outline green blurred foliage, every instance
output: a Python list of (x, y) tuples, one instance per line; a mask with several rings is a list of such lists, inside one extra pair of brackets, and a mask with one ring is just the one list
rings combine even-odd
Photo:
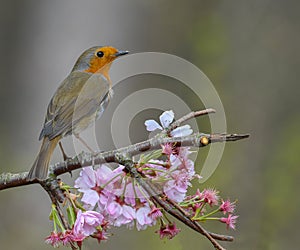
[[(296, 192), (299, 190), (300, 163), (299, 146), (300, 134), (294, 132), (299, 129), (300, 123), (299, 117), (296, 117), (291, 120), (288, 120), (280, 133), (274, 140), (272, 148), (272, 155), (274, 156), (267, 161), (264, 175), (265, 185), (263, 204), (263, 212), (265, 223), (264, 222), (261, 230), (264, 237), (261, 242), (262, 249), (281, 249), (285, 246), (290, 244), (297, 236), (298, 233), (296, 229), (298, 225), (300, 197)], [(278, 238), (282, 238), (282, 240), (276, 244), (274, 244)]]

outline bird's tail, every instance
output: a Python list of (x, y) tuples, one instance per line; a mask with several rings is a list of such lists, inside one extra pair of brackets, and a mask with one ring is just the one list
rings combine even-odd
[(27, 180), (31, 181), (36, 179), (41, 180), (43, 180), (47, 178), (49, 163), (54, 150), (58, 142), (61, 138), (57, 137), (51, 140), (50, 141), (48, 137), (44, 137), (39, 153), (27, 177)]

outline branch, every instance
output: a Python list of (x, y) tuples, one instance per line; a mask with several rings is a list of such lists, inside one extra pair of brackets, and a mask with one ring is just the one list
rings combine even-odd
[[(250, 136), (247, 134), (213, 134), (195, 133), (191, 135), (182, 137), (164, 137), (162, 138), (157, 136), (148, 140), (126, 147), (115, 150), (99, 153), (95, 155), (88, 153), (82, 153), (64, 162), (60, 162), (55, 164), (50, 167), (50, 173), (58, 176), (63, 174), (80, 168), (97, 164), (117, 162), (116, 155), (122, 155), (133, 156), (149, 150), (155, 150), (161, 148), (161, 145), (167, 143), (174, 143), (175, 146), (182, 146), (205, 147), (211, 143), (241, 140)], [(0, 176), (0, 190), (36, 183), (40, 183), (38, 180), (30, 181), (26, 180), (28, 172), (14, 174), (10, 173), (2, 173)]]
[[(148, 194), (153, 202), (161, 207), (165, 211), (179, 220), (194, 230), (205, 236), (213, 245), (217, 250), (226, 250), (215, 240), (226, 241), (233, 241), (233, 236), (221, 235), (209, 232), (201, 226), (198, 222), (193, 220), (187, 212), (169, 198), (153, 183), (148, 179), (143, 177), (143, 173), (140, 173), (132, 160), (132, 157), (146, 151), (150, 151), (160, 149), (162, 144), (170, 143), (177, 147), (204, 147), (212, 143), (242, 140), (250, 136), (247, 134), (213, 134), (195, 133), (191, 135), (180, 137), (169, 137), (171, 131), (178, 127), (184, 122), (192, 118), (208, 114), (215, 113), (215, 109), (207, 109), (199, 111), (192, 112), (175, 121), (167, 128), (151, 139), (122, 148), (110, 151), (94, 154), (86, 153), (82, 153), (64, 162), (60, 162), (50, 166), (49, 176), (46, 180), (40, 181), (39, 180), (29, 181), (26, 179), (28, 172), (18, 173), (19, 174), (6, 173), (0, 174), (0, 190), (36, 183), (41, 184), (43, 188), (47, 191), (53, 204), (55, 204), (61, 220), (65, 228), (70, 228), (60, 208), (59, 202), (64, 201), (65, 195), (60, 188), (59, 181), (56, 176), (87, 166), (92, 166), (104, 163), (118, 163), (124, 166), (126, 170)], [(70, 246), (74, 249), (74, 246)]]
[(184, 122), (193, 118), (194, 118), (205, 115), (217, 112), (214, 109), (210, 108), (208, 109), (197, 111), (190, 112), (190, 113), (184, 116), (172, 123), (170, 127), (169, 127), (167, 131), (170, 131), (176, 128), (182, 124)]
[(212, 234), (207, 231), (201, 226), (196, 222), (192, 220), (189, 216), (185, 214), (181, 208), (174, 202), (161, 193), (161, 191), (156, 188), (154, 184), (147, 179), (143, 178), (136, 168), (134, 162), (127, 158), (121, 156), (117, 156), (117, 162), (125, 167), (125, 168), (131, 175), (140, 185), (148, 194), (155, 202), (155, 203), (159, 205), (167, 212), (191, 228), (205, 236), (213, 245), (216, 249), (221, 250), (225, 250), (214, 238), (214, 236), (219, 239), (225, 240), (229, 239), (233, 240), (233, 238), (229, 236), (221, 237), (216, 234)]

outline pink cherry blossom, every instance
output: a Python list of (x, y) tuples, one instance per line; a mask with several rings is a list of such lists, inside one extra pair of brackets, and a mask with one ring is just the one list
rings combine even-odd
[(113, 224), (114, 224), (114, 226), (120, 227), (121, 225), (125, 225), (129, 228), (132, 228), (134, 225), (134, 220), (136, 217), (136, 211), (131, 206), (123, 205), (122, 208), (122, 212), (115, 220)]
[(97, 231), (91, 236), (96, 239), (97, 239), (97, 240), (99, 244), (103, 241), (106, 241), (107, 240), (109, 235), (106, 231), (97, 229)]
[(235, 229), (235, 226), (236, 220), (238, 217), (239, 216), (234, 216), (231, 214), (229, 214), (227, 218), (225, 217), (220, 218), (220, 220), (222, 223), (226, 223), (227, 225), (227, 229), (232, 228), (230, 229)]
[(161, 226), (161, 228), (155, 233), (159, 233), (160, 239), (162, 239), (166, 237), (166, 238), (171, 239), (177, 235), (180, 231), (181, 230), (177, 228), (175, 223), (171, 223), (166, 226)]
[(74, 242), (80, 242), (84, 240), (85, 236), (83, 235), (82, 234), (79, 238), (78, 235), (76, 238), (73, 234), (73, 231), (69, 230), (68, 230), (63, 233), (62, 232), (61, 239), (62, 243), (64, 246), (68, 246)]
[(208, 189), (204, 189), (201, 193), (198, 191), (197, 191), (199, 195), (199, 197), (202, 201), (202, 199), (211, 206), (213, 205), (217, 205), (218, 203), (219, 198), (218, 193), (215, 189), (209, 188)]
[(173, 146), (172, 143), (167, 143), (163, 145), (161, 145), (162, 147), (162, 153), (169, 156), (175, 152), (173, 151), (175, 151)]
[(96, 173), (93, 169), (92, 167), (86, 167), (81, 169), (80, 176), (76, 179), (74, 188), (78, 188), (79, 191), (83, 193), (82, 202), (91, 206), (94, 207), (97, 202), (99, 199), (99, 195), (96, 190), (95, 187), (97, 187), (96, 177)]
[(49, 236), (45, 239), (45, 243), (48, 244), (49, 244), (56, 248), (59, 247), (59, 246), (62, 242), (60, 237), (61, 233), (51, 232), (50, 236)]
[(113, 201), (109, 203), (108, 203), (106, 208), (107, 212), (109, 215), (112, 221), (113, 220), (117, 218), (121, 215), (122, 211), (122, 207), (118, 202), (114, 201)]
[(228, 198), (225, 202), (222, 198), (222, 202), (219, 208), (219, 210), (223, 212), (224, 214), (229, 213), (233, 213), (235, 209), (235, 203), (231, 203), (229, 199)]
[(120, 178), (115, 178), (122, 174), (124, 166), (120, 166), (113, 170), (103, 164), (95, 171), (92, 167), (86, 167), (81, 170), (79, 178), (75, 182), (75, 187), (80, 189), (78, 190), (84, 194), (81, 200), (83, 202), (87, 205), (89, 205), (88, 208), (93, 208), (99, 200), (102, 203), (106, 203), (109, 196), (112, 195), (121, 193), (122, 189)]
[(149, 216), (148, 216), (151, 211), (150, 207), (149, 206), (145, 206), (140, 208), (139, 208), (136, 213), (136, 224), (137, 230), (144, 230), (149, 226), (151, 226), (155, 224), (156, 222), (156, 220), (154, 220)]
[(152, 205), (151, 210), (148, 215), (149, 216), (154, 220), (156, 220), (158, 218), (163, 216), (163, 215), (160, 208), (155, 207), (157, 206)]
[(195, 173), (194, 166), (194, 162), (190, 159), (188, 157), (191, 153), (189, 150), (189, 148), (179, 148), (178, 153), (177, 155), (174, 154), (170, 155), (170, 162), (171, 166), (180, 170), (183, 169), (185, 170), (191, 180), (194, 177)]
[(78, 209), (77, 216), (73, 229), (73, 233), (75, 237), (77, 236), (81, 237), (82, 235), (87, 236), (89, 236), (95, 232), (97, 227), (101, 225), (103, 221), (103, 215), (97, 212), (93, 211), (89, 211), (83, 212), (80, 210), (79, 211)]
[(164, 191), (167, 196), (171, 199), (177, 202), (180, 202), (184, 200), (187, 190), (189, 183), (189, 178), (186, 172), (187, 171), (181, 171), (177, 170), (172, 172), (171, 177), (172, 179), (166, 182), (163, 188)]

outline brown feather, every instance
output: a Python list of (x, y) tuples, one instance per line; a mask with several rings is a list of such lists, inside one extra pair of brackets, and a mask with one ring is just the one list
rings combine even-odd
[(58, 142), (61, 138), (62, 137), (56, 137), (55, 139), (51, 140), (49, 140), (46, 136), (43, 140), (39, 153), (26, 179), (31, 181), (36, 179), (41, 180), (42, 180), (46, 179), (48, 172), (49, 163), (54, 150)]

